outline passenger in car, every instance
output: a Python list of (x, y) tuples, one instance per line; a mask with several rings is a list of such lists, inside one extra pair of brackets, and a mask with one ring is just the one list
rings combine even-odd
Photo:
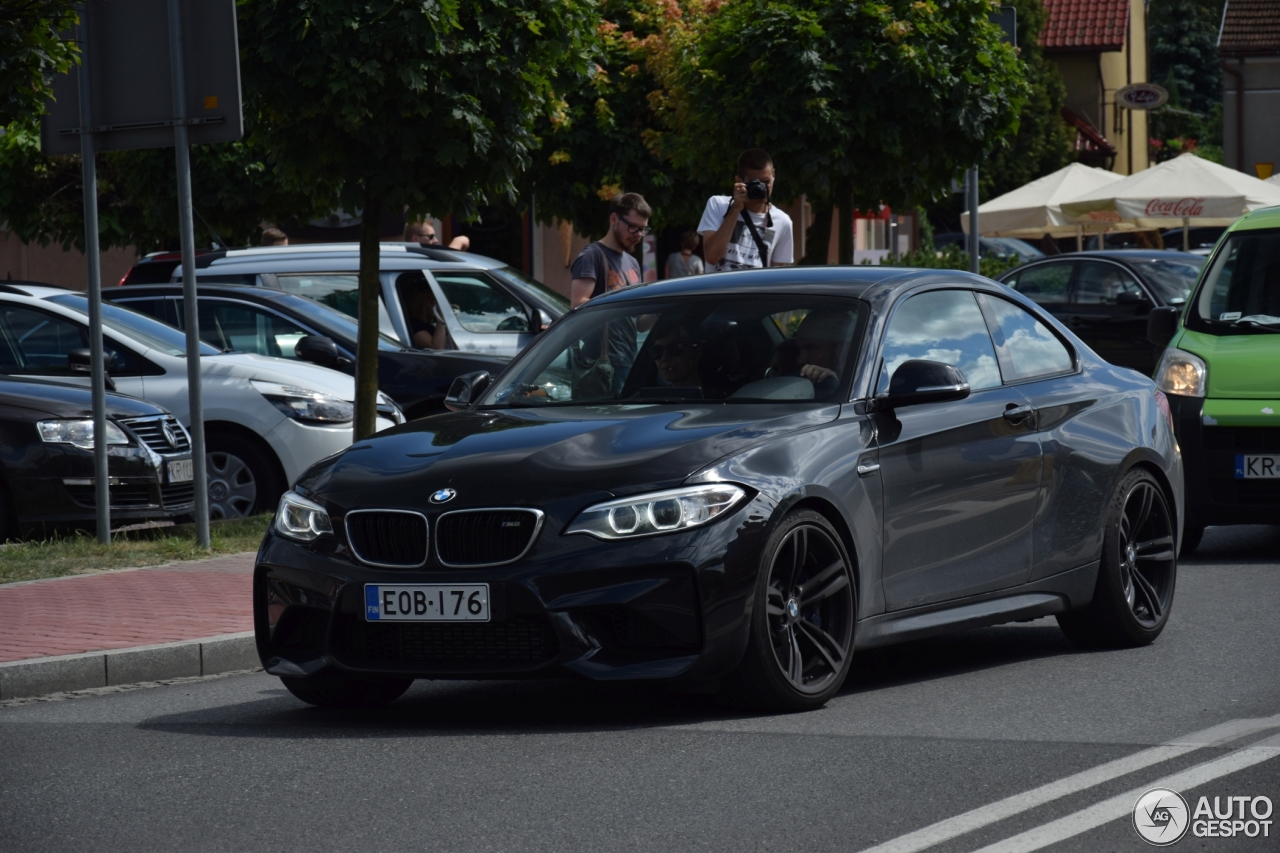
[(701, 389), (703, 385), (698, 369), (704, 346), (695, 333), (686, 323), (664, 330), (661, 337), (655, 340), (650, 347), (661, 379), (667, 384), (673, 387), (695, 387)]
[(442, 313), (428, 285), (424, 282), (413, 289), (405, 300), (408, 321), (414, 347), (422, 349), (444, 349), (448, 347), (448, 332)]

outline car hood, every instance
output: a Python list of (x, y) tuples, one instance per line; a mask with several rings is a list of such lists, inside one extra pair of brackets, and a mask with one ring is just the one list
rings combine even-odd
[(1205, 360), (1208, 370), (1207, 396), (1221, 398), (1254, 399), (1274, 399), (1280, 396), (1280, 376), (1274, 367), (1280, 363), (1280, 334), (1265, 332), (1254, 334), (1216, 336), (1185, 329), (1181, 340), (1174, 345)]
[(353, 377), (335, 370), (299, 361), (247, 353), (236, 353), (232, 352), (202, 358), (202, 371), (205, 375), (265, 381), (316, 391), (347, 401), (353, 401), (355, 394)]
[[(0, 410), (22, 409), (59, 418), (92, 417), (92, 398), (90, 390), (81, 386), (65, 385), (58, 382), (11, 377), (0, 377)], [(165, 410), (144, 401), (113, 393), (106, 393), (106, 416), (118, 418), (144, 417), (163, 414)]]
[(537, 502), (552, 493), (567, 490), (629, 494), (674, 486), (715, 460), (777, 437), (829, 422), (839, 416), (838, 404), (759, 404), (632, 405), (468, 411), (425, 418), (383, 432), (316, 466), (298, 481), (300, 488), (345, 502), (360, 493), (385, 501), (388, 494), (420, 497), (423, 503), (434, 490), (449, 487), (459, 492), (458, 506), (496, 501)]

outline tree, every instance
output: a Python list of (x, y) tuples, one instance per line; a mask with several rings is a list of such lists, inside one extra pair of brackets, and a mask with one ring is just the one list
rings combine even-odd
[(1151, 80), (1164, 86), (1170, 93), (1169, 104), (1151, 112), (1151, 134), (1154, 159), (1164, 160), (1185, 150), (1195, 150), (1203, 156), (1221, 163), (1222, 121), (1222, 83), (1217, 51), (1217, 37), (1222, 15), (1222, 0), (1153, 0), (1150, 5), (1148, 35)]
[(344, 209), (362, 211), (355, 438), (372, 433), (376, 418), (379, 224), (382, 211), (406, 208), (413, 214), (448, 211), (474, 217), (479, 205), (492, 196), (514, 198), (518, 176), (528, 165), (535, 145), (534, 119), (561, 106), (554, 85), (568, 85), (587, 69), (585, 45), (594, 25), (593, 5), (585, 0), (368, 0), (243, 0), (240, 11), (242, 29), (254, 34), (254, 42), (242, 52), (242, 73), (246, 87), (256, 91), (261, 120), (250, 139), (276, 154), (286, 186), (333, 187)]
[(966, 167), (978, 161), (1017, 131), (1020, 110), (1029, 92), (1024, 69), (1011, 46), (1001, 43), (1001, 29), (987, 20), (991, 5), (985, 0), (888, 0), (874, 4), (818, 0), (804, 3), (739, 0), (722, 5), (710, 2), (687, 10), (688, 23), (664, 78), (671, 97), (662, 107), (667, 130), (657, 144), (679, 165), (702, 172), (727, 173), (738, 150), (756, 145), (772, 153), (783, 193), (810, 195), (819, 221), (835, 201), (841, 209), (841, 262), (852, 261), (852, 216), (854, 207), (909, 206), (932, 198)]
[(1007, 5), (1014, 5), (1017, 15), (1017, 46), (1028, 86), (1027, 98), (1022, 107), (1017, 131), (984, 157), (980, 164), (980, 191), (986, 199), (1006, 193), (1065, 166), (1071, 158), (1073, 134), (1061, 117), (1061, 109), (1065, 100), (1065, 85), (1056, 66), (1045, 58), (1038, 39), (1048, 17), (1040, 0), (1001, 0)]
[(0, 128), (41, 113), (46, 99), (51, 93), (51, 79), (54, 74), (65, 72), (78, 61), (78, 46), (62, 37), (78, 22), (73, 3), (66, 0), (5, 0), (0, 17)]

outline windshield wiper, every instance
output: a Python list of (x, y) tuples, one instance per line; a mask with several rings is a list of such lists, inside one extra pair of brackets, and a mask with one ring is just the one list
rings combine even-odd
[(1280, 317), (1268, 315), (1249, 315), (1251, 316), (1242, 317), (1229, 324), (1233, 327), (1253, 327), (1263, 329), (1280, 331)]

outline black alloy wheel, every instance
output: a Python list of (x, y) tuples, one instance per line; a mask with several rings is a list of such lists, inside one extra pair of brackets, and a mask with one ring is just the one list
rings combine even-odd
[(798, 711), (819, 708), (839, 690), (850, 668), (856, 619), (854, 584), (850, 561), (831, 523), (815, 511), (801, 510), (787, 515), (766, 544), (757, 586), (750, 638), (745, 656), (730, 682), (734, 692), (750, 706), (767, 711)]
[(1162, 488), (1150, 473), (1142, 469), (1134, 469), (1124, 477), (1113, 498), (1104, 537), (1104, 545), (1093, 601), (1083, 609), (1058, 615), (1059, 624), (1072, 642), (1091, 647), (1129, 647), (1149, 644), (1161, 633), (1168, 620), (1176, 587), (1177, 549), (1175, 524)]

